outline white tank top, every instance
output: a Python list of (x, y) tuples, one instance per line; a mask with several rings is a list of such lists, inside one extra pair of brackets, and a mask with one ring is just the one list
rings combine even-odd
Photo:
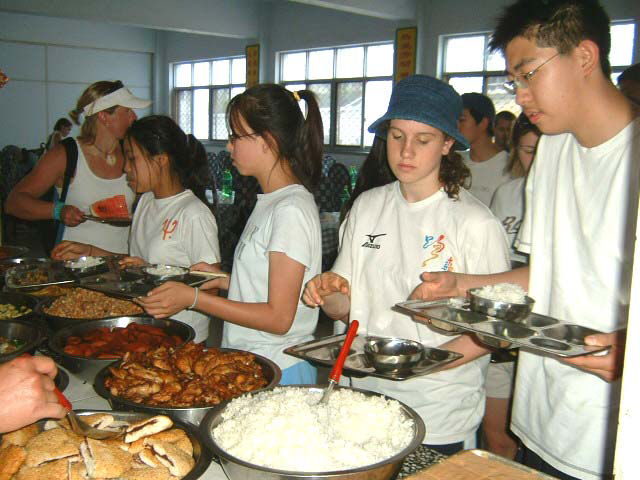
[[(89, 167), (80, 145), (76, 140), (78, 147), (78, 157), (76, 173), (70, 184), (66, 199), (65, 204), (74, 206), (88, 214), (90, 210), (90, 205), (97, 201), (120, 194), (124, 194), (130, 214), (135, 195), (127, 184), (125, 174), (115, 179), (105, 179), (97, 176)], [(87, 221), (75, 227), (65, 227), (63, 236), (63, 240), (75, 241), (90, 244), (114, 253), (128, 253), (128, 245), (129, 227), (113, 226), (92, 221)], [(61, 189), (57, 188), (58, 193), (61, 194)]]

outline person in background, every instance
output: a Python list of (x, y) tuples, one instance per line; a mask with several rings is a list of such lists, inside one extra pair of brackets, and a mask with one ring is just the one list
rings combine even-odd
[(128, 185), (123, 171), (124, 157), (120, 143), (127, 129), (136, 118), (133, 108), (146, 108), (151, 102), (136, 97), (119, 81), (100, 81), (91, 85), (83, 92), (70, 116), (78, 125), (83, 118), (80, 135), (75, 139), (78, 148), (77, 167), (70, 184), (65, 202), (40, 200), (54, 185), (59, 194), (62, 190), (67, 158), (64, 146), (59, 144), (42, 157), (32, 171), (15, 186), (9, 196), (5, 208), (7, 213), (26, 220), (58, 220), (65, 226), (62, 239), (90, 244), (115, 253), (127, 253), (129, 228), (85, 221), (85, 216), (94, 202), (117, 195), (124, 195), (130, 212), (135, 195)]
[(605, 354), (563, 359), (520, 350), (513, 400), (511, 428), (524, 444), (522, 462), (562, 480), (612, 478), (628, 312), (640, 181), (640, 117), (628, 99), (614, 86), (610, 78), (610, 19), (601, 5), (595, 0), (520, 0), (504, 9), (489, 46), (505, 53), (509, 84), (528, 119), (543, 132), (525, 187), (525, 215), (518, 237), (518, 249), (530, 255), (530, 265), (507, 273), (487, 276), (427, 272), (412, 298), (432, 299), (463, 294), (470, 288), (502, 282), (520, 284), (535, 301), (534, 312), (601, 332), (584, 337), (585, 345), (610, 346)]
[[(292, 92), (277, 84), (259, 84), (232, 98), (226, 109), (231, 132), (227, 146), (239, 174), (256, 178), (262, 190), (236, 247), (231, 277), (210, 281), (202, 288), (221, 288), (228, 291), (227, 299), (209, 294), (176, 282), (167, 282), (139, 300), (147, 312), (156, 317), (166, 317), (188, 306), (224, 320), (222, 346), (251, 351), (270, 358), (282, 369), (282, 384), (312, 384), (316, 382), (316, 370), (309, 363), (282, 353), (285, 347), (313, 339), (319, 312), (304, 305), (300, 299), (303, 285), (321, 271), (322, 246), (319, 213), (311, 193), (321, 178), (323, 135), (322, 120), (315, 96), (310, 90)], [(219, 271), (203, 263), (195, 266), (202, 270)], [(307, 107), (306, 120), (299, 104), (302, 99)]]
[(624, 70), (618, 77), (617, 82), (620, 90), (637, 108), (640, 107), (640, 63), (637, 63)]
[(67, 137), (70, 132), (72, 127), (72, 123), (66, 118), (62, 117), (57, 120), (54, 126), (53, 132), (48, 136), (44, 146), (46, 152), (50, 151), (54, 147), (63, 139)]
[[(129, 243), (129, 257), (120, 261), (122, 266), (141, 265), (146, 263), (174, 265), (188, 267), (200, 262), (215, 264), (221, 262), (216, 219), (206, 203), (205, 191), (208, 168), (206, 153), (201, 143), (191, 135), (186, 135), (172, 119), (166, 116), (149, 116), (133, 122), (127, 131), (124, 142), (126, 159), (124, 168), (129, 186), (137, 193), (141, 195), (134, 213)], [(51, 256), (56, 259), (68, 259), (86, 255), (110, 255), (114, 253), (86, 243), (63, 241), (54, 248)], [(196, 332), (195, 342), (205, 341), (209, 333), (209, 319), (200, 312), (183, 310), (172, 317), (192, 326)]]
[(510, 152), (511, 146), (510, 142), (511, 136), (511, 131), (516, 120), (516, 116), (511, 112), (507, 110), (504, 110), (497, 113), (495, 117), (493, 126), (494, 136), (494, 142), (498, 148)]
[[(533, 161), (537, 143), (541, 134), (538, 128), (529, 122), (525, 114), (521, 114), (514, 125), (510, 142), (512, 147), (507, 168), (514, 179), (498, 187), (491, 203), (491, 210), (501, 222), (507, 234), (511, 248), (511, 256), (512, 266), (527, 264), (528, 256), (518, 253), (513, 245), (524, 215), (524, 190), (526, 175)], [(517, 451), (517, 442), (509, 431), (509, 408), (511, 403), (515, 360), (515, 356), (508, 351), (493, 352), (486, 379), (487, 403), (483, 424), (483, 434), (487, 449), (504, 457), (513, 459)]]
[(0, 396), (3, 400), (0, 404), (0, 433), (10, 432), (31, 424), (43, 418), (61, 418), (66, 414), (66, 410), (61, 405), (54, 391), (55, 386), (54, 379), (57, 373), (56, 365), (52, 359), (44, 356), (22, 356), (0, 365)]
[(508, 161), (508, 153), (492, 142), (495, 111), (492, 101), (485, 95), (478, 93), (466, 93), (461, 96), (464, 108), (458, 122), (458, 127), (470, 146), (470, 150), (459, 152), (465, 164), (471, 172), (471, 181), (470, 192), (488, 206), (497, 187), (512, 178), (504, 171)]
[(475, 447), (476, 433), (482, 419), (485, 404), (484, 379), (489, 358), (472, 355), (479, 347), (467, 336), (452, 337), (441, 334), (390, 308), (397, 302), (405, 301), (417, 284), (422, 271), (451, 271), (475, 273), (501, 272), (509, 268), (508, 247), (504, 230), (489, 209), (464, 188), (470, 174), (458, 154), (452, 150), (454, 142), (467, 143), (455, 125), (462, 110), (462, 101), (452, 87), (437, 79), (422, 74), (404, 78), (394, 86), (387, 112), (368, 128), (379, 137), (379, 146), (374, 145), (378, 158), (369, 157), (365, 163), (380, 167), (385, 174), (371, 175), (365, 185), (385, 184), (361, 192), (354, 201), (341, 228), (341, 246), (333, 268), (308, 282), (302, 299), (311, 307), (320, 306), (331, 319), (346, 321), (356, 319), (360, 322), (360, 335), (406, 338), (420, 342), (429, 347), (439, 347), (463, 353), (464, 357), (451, 365), (457, 368), (399, 382), (373, 377), (348, 379), (352, 386), (390, 395), (414, 408), (429, 425), (424, 443), (444, 454)]
[(505, 172), (511, 175), (514, 179), (499, 186), (494, 194), (490, 207), (493, 213), (502, 223), (507, 233), (511, 247), (511, 258), (512, 262), (528, 263), (528, 256), (518, 252), (515, 246), (516, 237), (524, 216), (524, 189), (526, 176), (533, 161), (538, 141), (541, 135), (540, 129), (528, 120), (527, 116), (523, 113), (518, 118), (513, 129), (510, 142), (513, 146), (509, 156), (509, 161)]

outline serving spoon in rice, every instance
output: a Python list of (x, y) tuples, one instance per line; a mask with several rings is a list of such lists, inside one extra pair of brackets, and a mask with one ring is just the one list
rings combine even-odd
[(351, 345), (356, 335), (358, 329), (359, 323), (357, 320), (352, 320), (350, 323), (345, 340), (339, 354), (329, 375), (329, 384), (325, 389), (322, 397), (319, 402), (319, 404), (327, 403), (334, 387), (339, 382), (342, 372), (344, 363), (349, 353)]

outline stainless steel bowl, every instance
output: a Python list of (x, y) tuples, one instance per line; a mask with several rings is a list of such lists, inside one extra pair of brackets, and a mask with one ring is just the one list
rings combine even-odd
[[(155, 264), (142, 267), (142, 270), (148, 279), (154, 282), (163, 282), (169, 280), (179, 280), (184, 278), (189, 273), (189, 269), (185, 267), (167, 265), (165, 264)], [(181, 273), (172, 273), (172, 269), (178, 269)], [(160, 271), (153, 273), (149, 270), (156, 269)]]
[[(384, 461), (363, 467), (345, 470), (324, 472), (300, 472), (280, 470), (255, 465), (236, 458), (220, 448), (214, 439), (212, 432), (215, 427), (222, 422), (222, 415), (229, 402), (224, 402), (211, 410), (200, 424), (200, 431), (206, 446), (218, 457), (225, 472), (230, 480), (245, 480), (282, 479), (286, 480), (309, 479), (356, 480), (387, 480), (395, 477), (398, 472), (405, 457), (419, 447), (425, 435), (425, 425), (417, 412), (401, 402), (402, 407), (407, 417), (414, 421), (414, 437), (408, 446), (392, 457)], [(318, 385), (291, 385), (280, 388), (306, 388), (319, 394), (323, 392), (325, 387)], [(368, 396), (378, 396), (388, 399), (392, 399), (382, 394), (354, 388), (348, 389), (360, 392)], [(348, 388), (346, 387), (336, 386), (336, 388)]]
[[(108, 271), (108, 265), (106, 257), (94, 256), (82, 256), (75, 259), (65, 261), (63, 265), (66, 270), (72, 274), (82, 276), (95, 274)], [(101, 261), (100, 263), (88, 266), (82, 266), (82, 262), (86, 262), (88, 258), (95, 258)]]
[(511, 303), (492, 300), (476, 295), (480, 289), (476, 288), (468, 291), (470, 299), (470, 307), (473, 311), (496, 318), (513, 322), (522, 322), (531, 312), (535, 301), (531, 298), (525, 295), (525, 303)]
[[(193, 457), (195, 461), (194, 468), (185, 476), (181, 480), (195, 480), (200, 478), (207, 469), (209, 467), (211, 456), (203, 442), (199, 430), (192, 425), (179, 420), (173, 419), (175, 427), (179, 428), (185, 431), (191, 442), (193, 447)], [(138, 412), (129, 412), (106, 410), (81, 410), (75, 410), (75, 412), (79, 416), (105, 413), (113, 416), (116, 421), (124, 421), (134, 423), (148, 418), (154, 415)], [(39, 431), (43, 431), (46, 420), (42, 420), (36, 423)]]
[(33, 297), (28, 295), (17, 293), (12, 293), (0, 292), (0, 304), (10, 304), (18, 308), (25, 307), (31, 310), (31, 311), (9, 319), (0, 319), (0, 321), (11, 320), (30, 320), (34, 319), (36, 315), (36, 311), (39, 301)]
[[(166, 407), (147, 405), (133, 402), (123, 398), (112, 395), (105, 385), (105, 381), (111, 375), (108, 366), (98, 372), (95, 378), (94, 384), (94, 388), (99, 395), (108, 400), (112, 407), (119, 410), (138, 411), (155, 415), (160, 414), (166, 415), (197, 426), (211, 409), (217, 406), (170, 407)], [(254, 353), (257, 362), (262, 368), (264, 374), (268, 382), (268, 386), (255, 391), (257, 392), (273, 388), (279, 384), (282, 374), (281, 369), (272, 361), (264, 357)], [(222, 348), (220, 350), (224, 352), (237, 352), (242, 350)]]
[(13, 352), (5, 354), (0, 354), (0, 364), (9, 361), (25, 353), (33, 353), (43, 339), (42, 328), (28, 321), (22, 320), (13, 320), (8, 320), (0, 321), (0, 336), (10, 340), (21, 340), (25, 342), (20, 348)]
[[(45, 310), (45, 308), (50, 306), (58, 298), (53, 298), (49, 297), (39, 303), (36, 310), (36, 314), (43, 320), (51, 331), (55, 332), (67, 326), (80, 325), (87, 322), (98, 320), (108, 320), (122, 318), (122, 316), (111, 316), (97, 319), (93, 318), (83, 318), (63, 317), (49, 314)], [(141, 313), (136, 315), (131, 315), (128, 317), (140, 318), (144, 318), (147, 314)]]
[(87, 382), (93, 382), (97, 373), (108, 365), (114, 363), (114, 359), (97, 359), (70, 355), (64, 352), (66, 339), (71, 336), (80, 336), (92, 330), (103, 327), (112, 328), (119, 327), (123, 328), (132, 323), (137, 323), (162, 328), (170, 335), (176, 335), (188, 342), (195, 338), (195, 330), (187, 324), (173, 319), (155, 319), (151, 317), (117, 317), (115, 318), (84, 321), (80, 323), (64, 327), (50, 336), (48, 344), (50, 350), (57, 363)]
[(424, 352), (424, 348), (421, 343), (411, 340), (396, 338), (366, 337), (363, 350), (368, 360), (375, 369), (382, 372), (396, 372), (410, 369), (416, 365), (422, 360)]

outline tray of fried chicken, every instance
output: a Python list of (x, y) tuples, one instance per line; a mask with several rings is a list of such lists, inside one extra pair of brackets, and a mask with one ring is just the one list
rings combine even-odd
[(205, 452), (197, 430), (191, 425), (162, 416), (153, 416), (143, 413), (131, 412), (89, 411), (77, 410), (77, 414), (95, 428), (105, 429), (126, 426), (126, 434), (107, 440), (96, 440), (76, 434), (72, 431), (66, 418), (59, 421), (44, 420), (15, 431), (3, 435), (0, 447), (0, 478), (21, 480), (42, 479), (61, 479), (116, 478), (123, 480), (140, 480), (144, 479), (165, 480), (178, 478), (188, 480), (198, 479), (210, 464), (208, 456)]

